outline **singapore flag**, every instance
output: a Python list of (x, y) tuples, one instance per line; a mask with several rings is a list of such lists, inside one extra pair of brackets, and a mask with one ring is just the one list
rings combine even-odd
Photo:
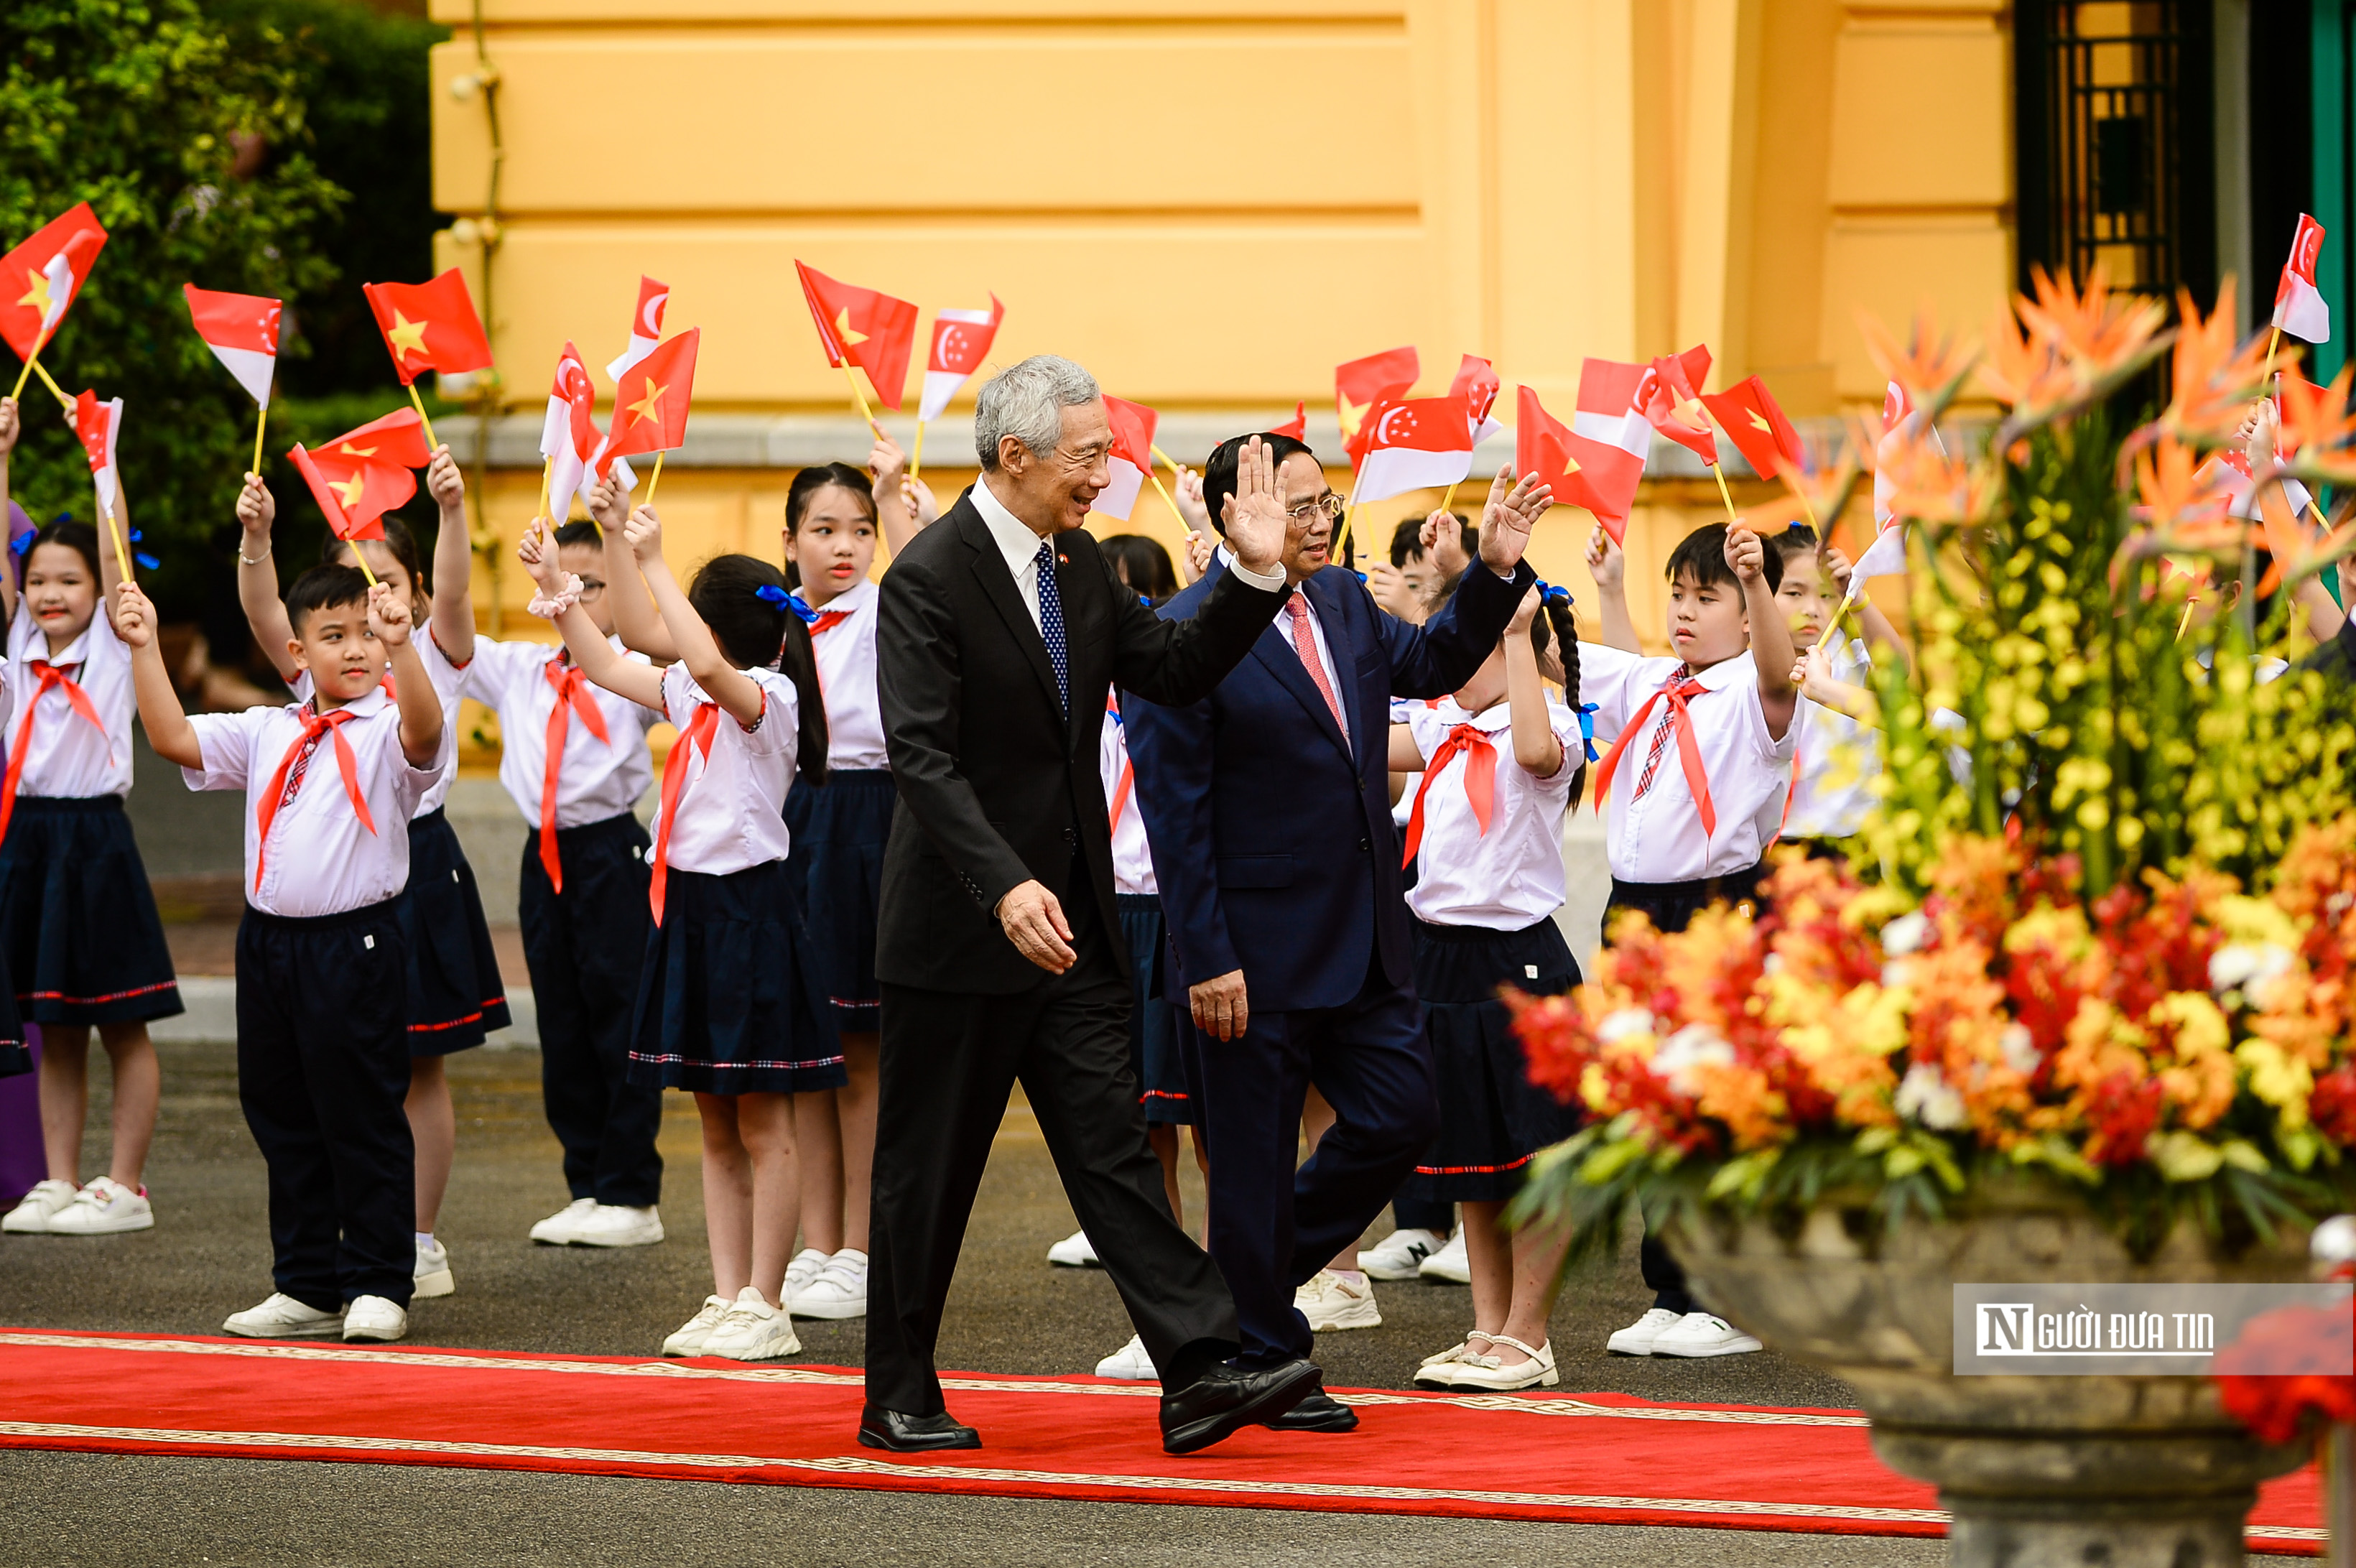
[(1361, 426), (1363, 457), (1352, 492), (1352, 503), (1380, 501), (1415, 489), (1460, 484), (1470, 473), (1474, 432), (1470, 411), (1462, 394), (1405, 401), (1378, 400), (1367, 413)]
[(1003, 316), (1003, 305), (992, 293), (990, 310), (940, 309), (935, 318), (918, 420), (926, 424), (937, 418), (961, 386), (980, 365), (990, 349)]
[(1130, 517), (1143, 482), (1153, 466), (1152, 446), (1159, 416), (1152, 408), (1106, 394), (1104, 398), (1111, 434), (1111, 446), (1107, 460), (1110, 477), (1108, 484), (1090, 504), (1090, 510), (1126, 521)]
[(606, 366), (609, 377), (617, 381), (659, 346), (669, 290), (668, 285), (642, 274), (627, 347), (621, 355)]
[(2329, 341), (2329, 308), (2316, 282), (2316, 268), (2326, 231), (2313, 217), (2302, 212), (2290, 252), (2281, 274), (2272, 320), (2273, 327), (2311, 343)]
[(561, 523), (569, 513), (571, 498), (582, 492), (585, 503), (592, 465), (600, 443), (594, 421), (594, 392), (589, 376), (574, 344), (568, 339), (559, 361), (546, 411), (540, 450), (550, 462), (549, 496), (553, 519)]

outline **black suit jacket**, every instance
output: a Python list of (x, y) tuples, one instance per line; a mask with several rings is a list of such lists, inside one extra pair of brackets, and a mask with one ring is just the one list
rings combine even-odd
[[(879, 696), (898, 800), (884, 866), (876, 975), (888, 983), (941, 991), (1011, 994), (1049, 978), (1007, 940), (991, 911), (1012, 886), (1035, 878), (1063, 900), (1093, 896), (1104, 930), (1117, 934), (1108, 820), (1098, 760), (1103, 714), (1113, 683), (1162, 703), (1187, 704), (1205, 696), (1248, 652), (1287, 598), (1225, 573), (1192, 620), (1163, 620), (1122, 585), (1086, 529), (1057, 534), (1057, 582), (1067, 643), (1070, 712), (1060, 712), (1052, 662), (997, 545), (969, 494), (912, 542), (882, 580), (878, 639)], [(1072, 886), (1075, 849), (1084, 857), (1088, 887)]]

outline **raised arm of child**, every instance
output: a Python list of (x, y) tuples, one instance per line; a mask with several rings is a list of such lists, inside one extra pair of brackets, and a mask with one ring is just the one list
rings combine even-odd
[(630, 492), (620, 486), (617, 478), (611, 477), (593, 487), (588, 499), (589, 508), (601, 531), (605, 561), (606, 601), (614, 616), (616, 631), (626, 647), (663, 664), (677, 660), (680, 655), (647, 588), (641, 572), (625, 537)]
[(117, 633), (132, 652), (134, 696), (141, 722), (153, 750), (165, 760), (186, 768), (201, 768), (203, 760), (198, 736), (173, 686), (156, 642), (155, 607), (135, 583), (124, 583), (117, 591), (113, 619)]
[(288, 647), (294, 640), (271, 559), (274, 499), (258, 474), (248, 472), (235, 508), (241, 532), (238, 549), (238, 594), (255, 643), (266, 652), (282, 681), (291, 684), (298, 673)]
[[(5, 519), (9, 505), (9, 462), (20, 431), (19, 411), (16, 399), (0, 396), (0, 519)], [(16, 600), (16, 575), (5, 556), (0, 556), (0, 625), (13, 618)], [(5, 540), (0, 540), (0, 549), (5, 547)]]
[[(97, 607), (106, 615), (110, 626), (113, 626), (119, 587), (125, 579), (123, 568), (130, 547), (131, 522), (126, 493), (118, 479), (111, 521), (102, 510), (96, 512), (100, 533), (99, 564), (100, 595)], [(93, 493), (93, 509), (98, 509), (98, 497)], [(122, 555), (117, 551), (117, 541), (121, 541)]]
[(1742, 587), (1761, 703), (1770, 736), (1779, 741), (1787, 734), (1796, 709), (1797, 689), (1791, 676), (1796, 660), (1787, 622), (1777, 605), (1775, 594), (1764, 573), (1765, 546), (1757, 534), (1749, 529), (1729, 529), (1725, 547), (1725, 560)]
[(444, 657), (454, 665), (462, 667), (473, 660), (475, 623), (471, 602), (471, 547), (463, 474), (445, 444), (437, 447), (426, 473), (427, 487), (438, 508), (437, 535), (431, 567), (433, 587), (430, 631)]
[(1625, 557), (1621, 548), (1599, 523), (1590, 535), (1586, 556), (1587, 564), (1598, 589), (1601, 644), (1631, 654), (1643, 653), (1624, 593)]
[(634, 510), (625, 531), (631, 549), (684, 665), (698, 685), (747, 732), (762, 720), (766, 697), (761, 686), (727, 660), (707, 626), (691, 605), (662, 557), (659, 520), (651, 509), (642, 506)]
[(1793, 675), (1803, 694), (1815, 703), (1877, 728), (1882, 725), (1878, 697), (1869, 689), (1840, 680), (1831, 674), (1829, 660), (1822, 649), (1813, 647), (1803, 651)]
[[(1863, 634), (1869, 650), (1893, 660), (1901, 671), (1905, 668), (1909, 650), (1886, 615), (1869, 598), (1860, 595), (1855, 607), (1858, 614)], [(1843, 552), (1826, 545), (1822, 553), (1824, 564), (1840, 597), (1847, 597), (1853, 564)]]
[(907, 473), (907, 458), (893, 437), (878, 429), (868, 461), (881, 531), (890, 556), (895, 558), (917, 534), (937, 518), (930, 489)]
[[(566, 603), (554, 620), (573, 662), (599, 686), (659, 713), (664, 711), (661, 671), (618, 655), (578, 603)], [(539, 587), (541, 600), (561, 603), (571, 587), (559, 565), (557, 547), (545, 527), (537, 521), (526, 532), (518, 547), (519, 559)]]
[(390, 585), (380, 581), (369, 589), (369, 628), (389, 650), (403, 756), (412, 768), (424, 768), (434, 762), (440, 752), (444, 721), (440, 699), (412, 641), (412, 627), (408, 601), (394, 594)]
[(1509, 621), (1503, 639), (1511, 734), (1515, 760), (1528, 775), (1542, 779), (1554, 778), (1564, 764), (1564, 750), (1554, 730), (1530, 628), (1542, 603), (1537, 588), (1530, 588)]

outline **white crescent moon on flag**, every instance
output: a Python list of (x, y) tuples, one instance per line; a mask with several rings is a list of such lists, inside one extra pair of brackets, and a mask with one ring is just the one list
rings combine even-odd
[(942, 330), (940, 341), (941, 359), (946, 366), (956, 368), (962, 364), (963, 353), (960, 339), (962, 328), (952, 324)]
[(1395, 438), (1393, 421), (1404, 415), (1411, 431), (1414, 416), (1412, 411), (1401, 404), (1387, 411), (1378, 422), (1374, 437), (1378, 444), (1389, 445)]
[(642, 323), (647, 337), (659, 338), (660, 335), (660, 318), (668, 300), (668, 291), (649, 296), (642, 310)]

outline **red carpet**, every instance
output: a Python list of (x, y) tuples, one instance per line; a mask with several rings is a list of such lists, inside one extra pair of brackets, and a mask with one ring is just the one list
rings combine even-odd
[[(0, 1329), (0, 1447), (391, 1463), (1094, 1500), (1916, 1536), (1944, 1532), (1933, 1489), (1890, 1472), (1871, 1455), (1864, 1419), (1854, 1412), (1657, 1404), (1616, 1394), (1476, 1396), (1336, 1390), (1364, 1418), (1353, 1435), (1281, 1434), (1257, 1428), (1204, 1454), (1173, 1459), (1159, 1450), (1152, 1387), (1077, 1379), (954, 1376), (946, 1380), (953, 1412), (982, 1431), (984, 1450), (902, 1461), (854, 1445), (861, 1379), (848, 1369), (112, 1335)], [(2313, 1469), (2269, 1485), (2251, 1522), (2253, 1550), (2313, 1554), (2323, 1539)]]

